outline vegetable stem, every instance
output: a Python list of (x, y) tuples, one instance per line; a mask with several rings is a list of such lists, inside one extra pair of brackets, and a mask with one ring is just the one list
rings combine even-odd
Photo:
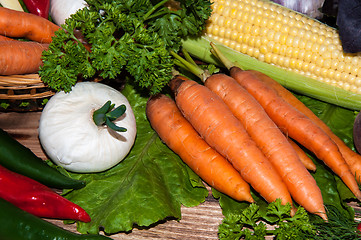
[[(237, 65), (236, 63), (232, 63), (229, 59), (225, 57), (221, 51), (216, 46), (213, 42), (210, 42), (212, 49), (209, 51), (220, 60), (229, 71), (233, 66)], [(243, 70), (241, 65), (237, 66)]]
[(98, 126), (106, 125), (107, 126), (113, 130), (121, 132), (123, 132), (127, 131), (127, 129), (123, 127), (118, 127), (112, 122), (124, 114), (126, 110), (126, 106), (124, 104), (114, 109), (115, 104), (111, 104), (111, 101), (107, 101), (104, 105), (93, 113), (93, 119), (94, 123)]
[(144, 21), (154, 18), (156, 18), (169, 12), (165, 9), (163, 9), (163, 10), (156, 13), (148, 16), (146, 20), (145, 18)]
[(198, 66), (194, 60), (193, 59), (188, 52), (189, 51), (187, 51), (184, 49), (182, 49), (182, 52), (186, 60), (196, 66)]
[(163, 5), (167, 2), (168, 2), (168, 0), (164, 0), (155, 5), (145, 14), (143, 18), (144, 20), (148, 20), (150, 15), (155, 11), (156, 11), (156, 9)]
[(176, 59), (175, 64), (182, 68), (183, 68), (193, 73), (194, 74), (204, 82), (210, 75), (207, 70), (204, 70), (202, 69), (195, 63), (186, 50), (183, 50), (183, 52), (185, 56), (186, 59), (183, 58), (179, 55), (173, 51), (170, 51), (171, 55), (173, 55)]

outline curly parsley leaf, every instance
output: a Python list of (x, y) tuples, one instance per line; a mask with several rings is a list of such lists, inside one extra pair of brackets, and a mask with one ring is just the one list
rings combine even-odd
[(83, 60), (89, 56), (89, 54), (84, 45), (78, 42), (73, 34), (68, 34), (65, 28), (56, 32), (55, 39), (49, 46), (48, 50), (43, 52), (43, 65), (41, 68), (39, 73), (42, 80), (52, 88), (56, 90), (61, 90), (70, 91), (72, 86), (77, 82), (77, 78), (80, 74), (84, 74), (85, 77), (94, 75), (94, 70), (88, 61)]
[[(239, 239), (243, 238), (248, 239), (263, 239), (267, 236), (277, 236), (277, 239), (308, 239), (316, 234), (315, 226), (310, 221), (307, 213), (301, 206), (293, 217), (290, 216), (291, 208), (291, 204), (283, 205), (282, 206), (280, 198), (269, 204), (266, 211), (261, 211), (260, 206), (254, 203), (251, 204), (238, 214), (234, 214), (226, 215), (222, 223), (219, 227), (219, 235), (220, 239)], [(266, 223), (273, 225), (275, 229), (268, 229)]]
[[(174, 4), (169, 8), (164, 8), (162, 11), (162, 17), (149, 22), (149, 29), (155, 32), (158, 32), (162, 37), (166, 43), (169, 49), (176, 51), (179, 50), (181, 43), (179, 40), (187, 36), (196, 35), (204, 29), (204, 24), (211, 14), (210, 1), (199, 0), (195, 1), (194, 0), (190, 1), (184, 0), (186, 1), (169, 1)], [(152, 20), (153, 20), (153, 15), (151, 15), (146, 18)], [(159, 14), (157, 11), (154, 15)]]
[[(203, 30), (205, 22), (211, 14), (210, 1), (206, 0), (191, 1), (187, 0), (172, 1), (164, 0), (158, 2), (147, 0), (134, 0), (130, 1), (120, 0), (112, 1), (86, 0), (87, 7), (79, 10), (71, 16), (56, 34), (48, 50), (43, 53), (43, 65), (40, 69), (39, 74), (41, 78), (49, 87), (59, 91), (69, 92), (74, 84), (80, 79), (91, 79), (98, 77), (105, 79), (116, 79), (121, 73), (129, 73), (137, 85), (147, 89), (152, 94), (159, 93), (172, 77), (171, 73), (174, 63), (169, 50), (179, 51), (182, 38), (192, 35), (196, 35)], [(74, 32), (80, 32), (88, 45), (89, 49), (75, 36)]]

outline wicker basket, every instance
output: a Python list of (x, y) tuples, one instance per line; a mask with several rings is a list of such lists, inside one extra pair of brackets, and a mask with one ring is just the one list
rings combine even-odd
[(46, 87), (40, 78), (38, 74), (25, 74), (27, 75), (22, 75), (0, 76), (0, 111), (38, 111), (42, 109), (47, 99), (52, 96), (55, 92)]

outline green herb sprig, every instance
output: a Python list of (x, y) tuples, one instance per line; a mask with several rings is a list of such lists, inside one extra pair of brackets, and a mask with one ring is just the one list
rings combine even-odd
[[(282, 205), (280, 199), (278, 199), (274, 202), (270, 203), (267, 207), (266, 211), (262, 211), (256, 203), (251, 204), (240, 213), (231, 214), (226, 216), (219, 228), (219, 235), (220, 239), (263, 239), (267, 236), (277, 236), (277, 239), (293, 239), (295, 240), (308, 239), (316, 234), (316, 228), (310, 221), (307, 212), (300, 206), (294, 216), (290, 216), (291, 208), (292, 208), (290, 204)], [(267, 229), (266, 223), (276, 226), (274, 229)]]
[[(187, 36), (198, 35), (204, 28), (205, 22), (211, 14), (210, 0), (198, 0), (194, 1), (186, 0), (173, 1), (127, 0), (86, 0), (88, 7), (79, 10), (68, 19), (61, 29), (57, 31), (48, 50), (43, 53), (43, 65), (40, 69), (39, 74), (44, 83), (55, 90), (69, 92), (71, 88), (79, 79), (90, 79), (96, 77), (107, 79), (114, 79), (124, 72), (129, 73), (133, 78), (135, 83), (141, 87), (146, 89), (152, 94), (160, 92), (170, 79), (174, 63), (169, 51), (178, 51), (181, 45), (181, 40)], [(76, 33), (81, 33), (85, 40), (80, 39)]]

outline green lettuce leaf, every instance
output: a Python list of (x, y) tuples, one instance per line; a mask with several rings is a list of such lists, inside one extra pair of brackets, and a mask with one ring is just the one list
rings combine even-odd
[(65, 193), (65, 197), (81, 206), (88, 212), (92, 219), (90, 223), (77, 222), (78, 231), (82, 233), (98, 233), (101, 227), (108, 234), (124, 231), (131, 231), (134, 226), (147, 227), (154, 223), (167, 218), (181, 219), (181, 205), (189, 207), (197, 205), (204, 201), (208, 193), (198, 176), (185, 165), (178, 156), (171, 151), (166, 145), (162, 143), (158, 136), (152, 129), (146, 118), (145, 109), (147, 98), (140, 96), (131, 86), (127, 85), (122, 92), (128, 99), (135, 113), (137, 124), (137, 137), (133, 148), (130, 153), (120, 164), (105, 172), (93, 174), (72, 174), (74, 178), (86, 180), (87, 185), (82, 189)]

